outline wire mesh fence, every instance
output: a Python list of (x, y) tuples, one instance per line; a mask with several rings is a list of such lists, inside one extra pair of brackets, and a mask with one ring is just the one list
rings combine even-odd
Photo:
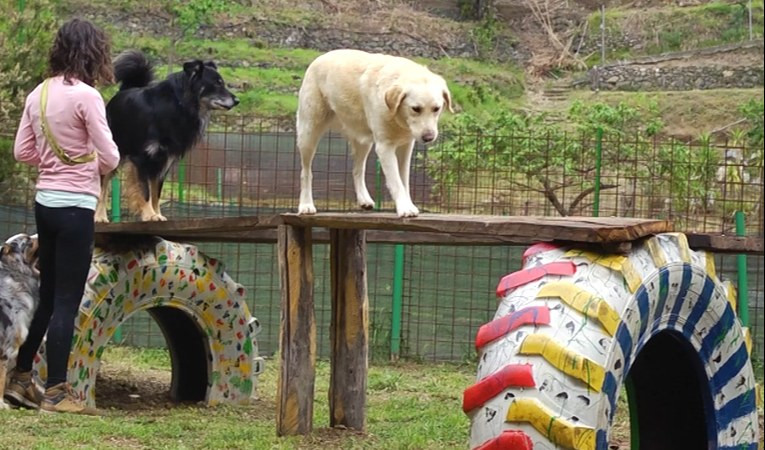
[[(734, 233), (734, 211), (744, 211), (747, 235), (763, 237), (763, 148), (749, 148), (741, 142), (683, 142), (654, 138), (576, 134), (506, 135), (475, 133), (443, 134), (436, 145), (416, 150), (410, 184), (414, 203), (424, 212), (511, 215), (592, 215), (595, 208), (601, 216), (664, 218), (674, 221), (678, 231)], [(369, 244), (367, 254), (370, 308), (370, 355), (387, 358), (392, 350), (403, 357), (431, 360), (460, 360), (474, 357), (473, 342), (477, 328), (493, 316), (496, 306), (494, 287), (502, 276), (519, 268), (522, 248), (406, 245)], [(162, 213), (171, 218), (224, 217), (271, 214), (297, 210), (300, 164), (295, 147), (294, 123), (265, 122), (250, 117), (221, 115), (195, 150), (169, 174), (162, 196)], [(250, 308), (261, 323), (260, 351), (270, 355), (278, 349), (279, 306), (280, 298), (275, 246), (270, 244), (203, 244), (199, 249), (225, 262), (230, 274), (247, 289)], [(315, 202), (320, 211), (356, 210), (348, 145), (341, 136), (332, 134), (322, 139), (313, 165)], [(33, 230), (34, 172), (18, 166), (0, 174), (0, 233), (7, 235)], [(319, 356), (329, 355), (329, 248), (317, 245), (314, 254)], [(763, 257), (748, 256), (751, 329), (758, 356), (763, 353)], [(146, 313), (136, 314), (123, 329), (123, 339), (131, 345), (162, 346), (165, 339)], [(373, 197), (378, 196), (383, 210), (394, 210), (384, 185), (384, 177), (371, 156), (365, 176)], [(735, 281), (737, 273), (735, 256), (717, 256), (719, 274)], [(111, 210), (114, 220), (135, 220), (118, 197)]]

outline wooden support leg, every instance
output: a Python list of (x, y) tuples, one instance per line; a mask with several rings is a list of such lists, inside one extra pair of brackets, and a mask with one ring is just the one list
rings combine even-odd
[(368, 361), (368, 307), (366, 267), (366, 253), (365, 230), (330, 229), (331, 290), (332, 311), (330, 336), (331, 344), (331, 369), (329, 394), (330, 426), (342, 426), (362, 431), (365, 426), (365, 408)]
[(312, 232), (310, 227), (306, 228), (281, 225), (278, 230), (278, 256), (280, 276), (281, 302), (280, 341), (280, 370), (277, 397), (277, 434), (281, 436), (311, 433), (312, 427), (316, 349), (316, 334), (314, 308), (314, 276), (312, 262)]

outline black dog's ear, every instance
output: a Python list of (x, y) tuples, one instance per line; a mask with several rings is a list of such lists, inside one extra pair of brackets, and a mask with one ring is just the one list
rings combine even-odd
[(201, 74), (204, 69), (204, 63), (200, 60), (195, 60), (184, 63), (183, 68), (184, 71), (190, 78), (195, 76)]
[(212, 61), (207, 61), (203, 64), (206, 66), (217, 70), (217, 65)]

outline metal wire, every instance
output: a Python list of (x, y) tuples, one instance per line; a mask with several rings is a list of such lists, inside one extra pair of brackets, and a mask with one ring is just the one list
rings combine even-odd
[[(433, 147), (416, 149), (411, 171), (411, 191), (414, 203), (424, 212), (460, 214), (535, 215), (591, 215), (595, 135), (572, 134), (531, 136), (445, 133)], [(682, 232), (734, 233), (733, 212), (745, 211), (748, 235), (763, 236), (763, 151), (732, 142), (704, 143), (618, 135), (604, 137), (600, 216), (667, 218)], [(170, 175), (163, 193), (162, 213), (171, 218), (224, 217), (278, 213), (297, 209), (300, 163), (295, 147), (294, 123), (290, 121), (269, 122), (253, 117), (218, 115), (203, 141), (186, 157), (182, 180), (177, 167)], [(463, 247), (406, 245), (404, 256), (401, 357), (431, 360), (461, 360), (474, 357), (473, 342), (476, 329), (492, 317), (497, 304), (493, 293), (497, 280), (520, 267), (520, 247)], [(280, 299), (274, 244), (213, 244), (199, 244), (200, 250), (225, 262), (231, 276), (246, 287), (249, 306), (262, 325), (258, 348), (268, 355), (278, 350), (279, 309)], [(356, 211), (351, 174), (352, 162), (346, 140), (332, 133), (321, 140), (313, 165), (315, 202), (320, 211)], [(370, 355), (387, 358), (390, 342), (394, 246), (372, 243), (367, 247), (370, 308)], [(33, 205), (35, 172), (19, 165), (10, 176), (0, 180), (0, 233), (7, 235), (34, 231)], [(329, 254), (327, 246), (315, 246), (315, 293), (319, 356), (328, 356), (329, 302)], [(750, 256), (749, 260), (751, 328), (757, 354), (764, 355), (763, 257)], [(138, 314), (124, 326), (123, 336), (128, 344), (146, 346), (164, 345), (162, 334), (146, 314)], [(365, 179), (373, 197), (380, 197), (383, 210), (395, 210), (386, 188), (375, 184), (375, 156), (369, 157)], [(718, 256), (719, 274), (735, 280), (736, 264), (731, 256)], [(541, 162), (538, 171), (528, 172), (527, 162), (514, 156), (525, 152)], [(133, 220), (124, 202), (122, 221)]]

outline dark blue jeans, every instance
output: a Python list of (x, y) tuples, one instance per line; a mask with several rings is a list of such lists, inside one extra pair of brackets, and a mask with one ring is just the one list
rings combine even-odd
[(40, 291), (40, 303), (34, 315), (26, 341), (20, 348), (16, 364), (19, 371), (28, 371), (32, 369), (33, 359), (47, 331), (46, 352), (48, 371), (47, 388), (66, 381), (67, 367), (73, 339), (75, 320), (77, 316), (91, 262), (94, 236), (94, 211), (78, 207), (51, 208), (35, 203), (35, 213), (39, 245)]

